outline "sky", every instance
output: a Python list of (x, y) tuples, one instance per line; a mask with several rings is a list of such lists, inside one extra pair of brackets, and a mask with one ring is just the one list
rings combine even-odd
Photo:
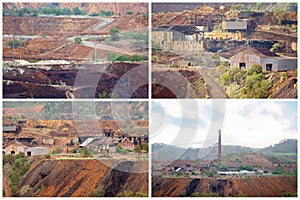
[(198, 148), (210, 146), (217, 142), (219, 129), (222, 134), (222, 145), (234, 145), (259, 148), (263, 148), (280, 142), (281, 140), (290, 139), (297, 139), (297, 101), (279, 101), (253, 100), (249, 101), (245, 100), (214, 100), (210, 101), (204, 100), (190, 100), (162, 100), (152, 101), (150, 116), (150, 139), (151, 143), (163, 143), (177, 146), (185, 148)]

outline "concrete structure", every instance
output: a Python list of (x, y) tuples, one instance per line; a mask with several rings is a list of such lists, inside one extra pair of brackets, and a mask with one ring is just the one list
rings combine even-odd
[(256, 64), (261, 65), (263, 71), (281, 71), (288, 70), (297, 69), (297, 58), (287, 57), (281, 57), (274, 53), (273, 53), (266, 49), (261, 49), (249, 47), (245, 47), (245, 48), (241, 50), (230, 58), (230, 66), (233, 67), (238, 67), (241, 69), (247, 69), (251, 67), (252, 65)]
[(222, 22), (222, 30), (228, 31), (231, 32), (241, 31), (245, 32), (246, 31), (255, 29), (257, 25), (256, 24), (254, 20), (248, 19), (228, 19)]
[(26, 149), (26, 155), (29, 156), (34, 156), (45, 155), (50, 153), (50, 149), (45, 147), (30, 147)]
[(117, 145), (120, 147), (124, 149), (131, 150), (132, 152), (135, 148), (135, 145), (133, 143), (126, 140), (121, 142)]
[(24, 144), (18, 141), (13, 141), (4, 146), (5, 150), (5, 154), (16, 155), (22, 153), (23, 153), (27, 156), (34, 156), (41, 155), (45, 155), (50, 153), (50, 149), (45, 147), (31, 147)]
[(219, 130), (218, 146), (218, 161), (221, 161), (222, 155), (222, 150), (221, 147), (222, 149), (221, 138), (221, 130)]
[(20, 125), (4, 125), (3, 128), (3, 132), (10, 133), (19, 133), (21, 130), (22, 129)]
[(203, 52), (203, 41), (202, 43), (203, 36), (203, 32), (198, 29), (197, 27), (193, 26), (172, 26), (174, 27), (160, 26), (162, 27), (157, 27), (152, 30), (152, 42), (154, 46), (154, 48), (158, 48), (164, 51), (174, 52), (184, 54), (195, 54)]
[(236, 40), (242, 40), (242, 33), (240, 32), (233, 32), (235, 33), (231, 32), (204, 32), (204, 39), (217, 40), (233, 39)]

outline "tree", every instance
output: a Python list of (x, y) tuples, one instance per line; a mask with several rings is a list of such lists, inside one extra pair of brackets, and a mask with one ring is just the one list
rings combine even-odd
[(258, 2), (257, 4), (256, 2), (256, 9), (259, 11), (261, 11), (262, 7), (262, 3)]
[(110, 30), (111, 40), (113, 41), (117, 41), (119, 36), (119, 29), (117, 28), (111, 28)]
[(75, 43), (80, 44), (82, 43), (82, 41), (81, 37), (75, 37), (74, 40)]
[(133, 12), (131, 11), (127, 11), (126, 14), (129, 15), (133, 15)]
[(19, 40), (15, 39), (11, 39), (13, 40), (9, 40), (6, 44), (8, 44), (6, 45), (12, 48), (14, 48), (12, 47), (16, 48), (20, 47), (21, 44)]
[(134, 151), (139, 154), (142, 152), (141, 149), (140, 145), (136, 145)]
[(74, 15), (83, 15), (84, 13), (82, 10), (81, 11), (79, 7), (74, 7), (73, 10)]
[(272, 52), (278, 52), (280, 45), (280, 43), (275, 43), (271, 46), (273, 47), (269, 50)]

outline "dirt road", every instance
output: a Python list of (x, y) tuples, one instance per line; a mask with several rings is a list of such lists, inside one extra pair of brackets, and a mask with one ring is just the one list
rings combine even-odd
[(210, 98), (229, 98), (224, 90), (220, 85), (214, 78), (214, 70), (216, 69), (210, 68), (200, 68), (199, 71), (200, 75), (204, 78), (205, 83), (207, 83), (207, 87), (209, 92)]
[[(99, 49), (112, 52), (120, 53), (125, 54), (131, 56), (138, 53), (139, 52), (136, 52), (131, 50), (125, 49), (120, 49), (120, 48), (107, 45), (101, 44), (97, 44), (96, 48)], [(89, 42), (85, 41), (82, 43), (86, 46), (90, 47), (94, 47), (94, 42)]]

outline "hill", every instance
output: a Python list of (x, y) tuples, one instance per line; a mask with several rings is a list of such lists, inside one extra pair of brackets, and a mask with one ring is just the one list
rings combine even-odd
[(261, 178), (241, 179), (224, 178), (222, 179), (203, 179), (181, 178), (169, 178), (153, 177), (152, 182), (152, 195), (155, 197), (160, 197), (164, 196), (169, 197), (186, 197), (190, 196), (197, 197), (261, 197), (267, 197), (292, 196), (297, 195), (297, 177), (265, 177)]
[[(156, 160), (182, 159), (183, 160), (195, 160), (199, 159), (212, 160), (217, 158), (217, 147), (197, 148), (192, 148), (186, 149), (175, 146), (163, 144), (158, 144), (156, 143), (152, 145), (152, 150), (153, 154), (152, 158)], [(282, 153), (289, 154), (287, 153), (293, 154), (297, 154), (297, 140), (293, 139), (287, 139), (277, 144), (264, 148), (255, 148), (239, 146), (227, 145), (222, 145), (222, 155), (237, 154), (249, 154), (253, 153), (270, 154)]]
[(65, 8), (73, 9), (73, 8), (77, 7), (82, 10), (86, 12), (87, 14), (98, 13), (102, 10), (106, 11), (110, 11), (116, 14), (119, 13), (122, 15), (126, 15), (127, 12), (132, 12), (133, 14), (146, 13), (148, 12), (148, 4), (146, 3), (25, 3), (19, 2), (17, 3), (12, 2), (8, 3), (3, 3), (3, 9), (6, 10), (18, 9), (27, 8), (31, 8), (39, 9), (48, 7)]
[[(29, 170), (24, 176), (19, 179), (20, 183), (13, 194), (18, 197), (67, 197), (116, 196), (132, 196), (134, 195), (147, 196), (148, 192), (148, 176), (147, 172), (148, 164), (147, 162), (133, 162), (129, 161), (119, 162), (112, 160), (101, 161), (97, 160), (43, 160), (31, 160)], [(7, 189), (3, 194), (11, 194), (7, 187), (3, 187)], [(8, 182), (6, 178), (3, 184), (3, 186), (8, 186)], [(5, 170), (6, 177), (9, 176), (9, 170)], [(9, 165), (7, 162), (5, 168), (7, 169)], [(10, 174), (11, 180), (15, 179)]]

